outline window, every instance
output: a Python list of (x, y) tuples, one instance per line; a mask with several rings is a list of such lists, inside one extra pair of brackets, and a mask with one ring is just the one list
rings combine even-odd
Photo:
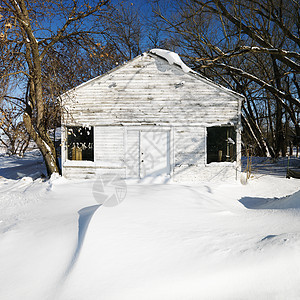
[(81, 160), (94, 161), (94, 140), (93, 127), (81, 127), (75, 126), (77, 127), (67, 127), (67, 142), (68, 160)]
[(232, 162), (236, 160), (236, 134), (235, 130), (233, 126), (217, 126), (213, 127), (207, 127), (207, 163), (216, 162)]

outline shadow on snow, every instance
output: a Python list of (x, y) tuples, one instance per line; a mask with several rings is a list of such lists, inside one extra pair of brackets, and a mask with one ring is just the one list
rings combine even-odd
[(246, 208), (251, 209), (300, 209), (300, 190), (291, 195), (280, 198), (266, 198), (248, 197), (244, 197), (239, 200), (239, 202), (243, 204)]
[(86, 207), (78, 211), (79, 216), (78, 223), (78, 236), (77, 243), (76, 247), (72, 256), (72, 258), (67, 268), (66, 269), (64, 276), (66, 277), (70, 274), (73, 269), (80, 254), (85, 237), (90, 221), (92, 217), (96, 211), (101, 205), (95, 205), (87, 207)]

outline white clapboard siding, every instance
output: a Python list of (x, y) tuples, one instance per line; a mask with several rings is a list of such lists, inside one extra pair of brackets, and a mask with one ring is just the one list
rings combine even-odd
[(163, 59), (152, 54), (145, 54), (110, 72), (76, 88), (72, 95), (64, 98), (64, 105), (69, 114), (65, 114), (64, 122), (73, 125), (83, 123), (91, 125), (117, 125), (129, 123), (170, 125), (212, 123), (219, 122), (225, 124), (229, 122), (238, 123), (238, 110), (240, 97), (226, 89), (215, 84), (199, 75), (192, 73), (185, 73), (179, 66), (171, 65)]
[(106, 126), (95, 126), (94, 131), (94, 149), (95, 161), (98, 161), (101, 166), (101, 161), (104, 164), (108, 163), (112, 163), (116, 166), (123, 166), (124, 162), (124, 128), (120, 127)]
[(196, 165), (205, 165), (205, 127), (176, 127), (174, 131), (174, 145), (176, 145), (174, 150), (175, 158), (175, 168), (179, 166)]
[(64, 171), (63, 173), (64, 177), (69, 178), (90, 179), (94, 179), (99, 177), (103, 178), (108, 174), (116, 174), (120, 176), (121, 178), (125, 178), (125, 169), (123, 168), (113, 168), (105, 167), (107, 168), (95, 167), (74, 166), (64, 166)]

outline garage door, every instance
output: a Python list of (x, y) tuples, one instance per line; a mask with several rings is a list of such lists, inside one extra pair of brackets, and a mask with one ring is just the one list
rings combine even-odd
[(170, 131), (141, 131), (140, 134), (140, 178), (144, 178), (150, 176), (170, 175)]

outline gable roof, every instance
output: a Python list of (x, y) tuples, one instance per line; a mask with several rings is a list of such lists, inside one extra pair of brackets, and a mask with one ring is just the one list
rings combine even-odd
[(244, 96), (236, 92), (221, 85), (216, 83), (210, 79), (195, 71), (188, 67), (181, 59), (177, 53), (168, 50), (162, 49), (152, 49), (140, 55), (127, 62), (112, 69), (104, 74), (100, 75), (85, 82), (64, 93), (62, 96), (69, 93), (79, 89), (95, 81), (110, 75), (112, 73), (133, 63), (137, 60), (146, 55), (149, 55), (154, 58), (158, 58), (163, 60), (167, 62), (168, 64), (173, 65), (178, 68), (182, 70), (183, 72), (199, 79), (207, 82), (207, 84), (214, 86), (219, 89), (236, 97), (240, 98), (244, 98)]

